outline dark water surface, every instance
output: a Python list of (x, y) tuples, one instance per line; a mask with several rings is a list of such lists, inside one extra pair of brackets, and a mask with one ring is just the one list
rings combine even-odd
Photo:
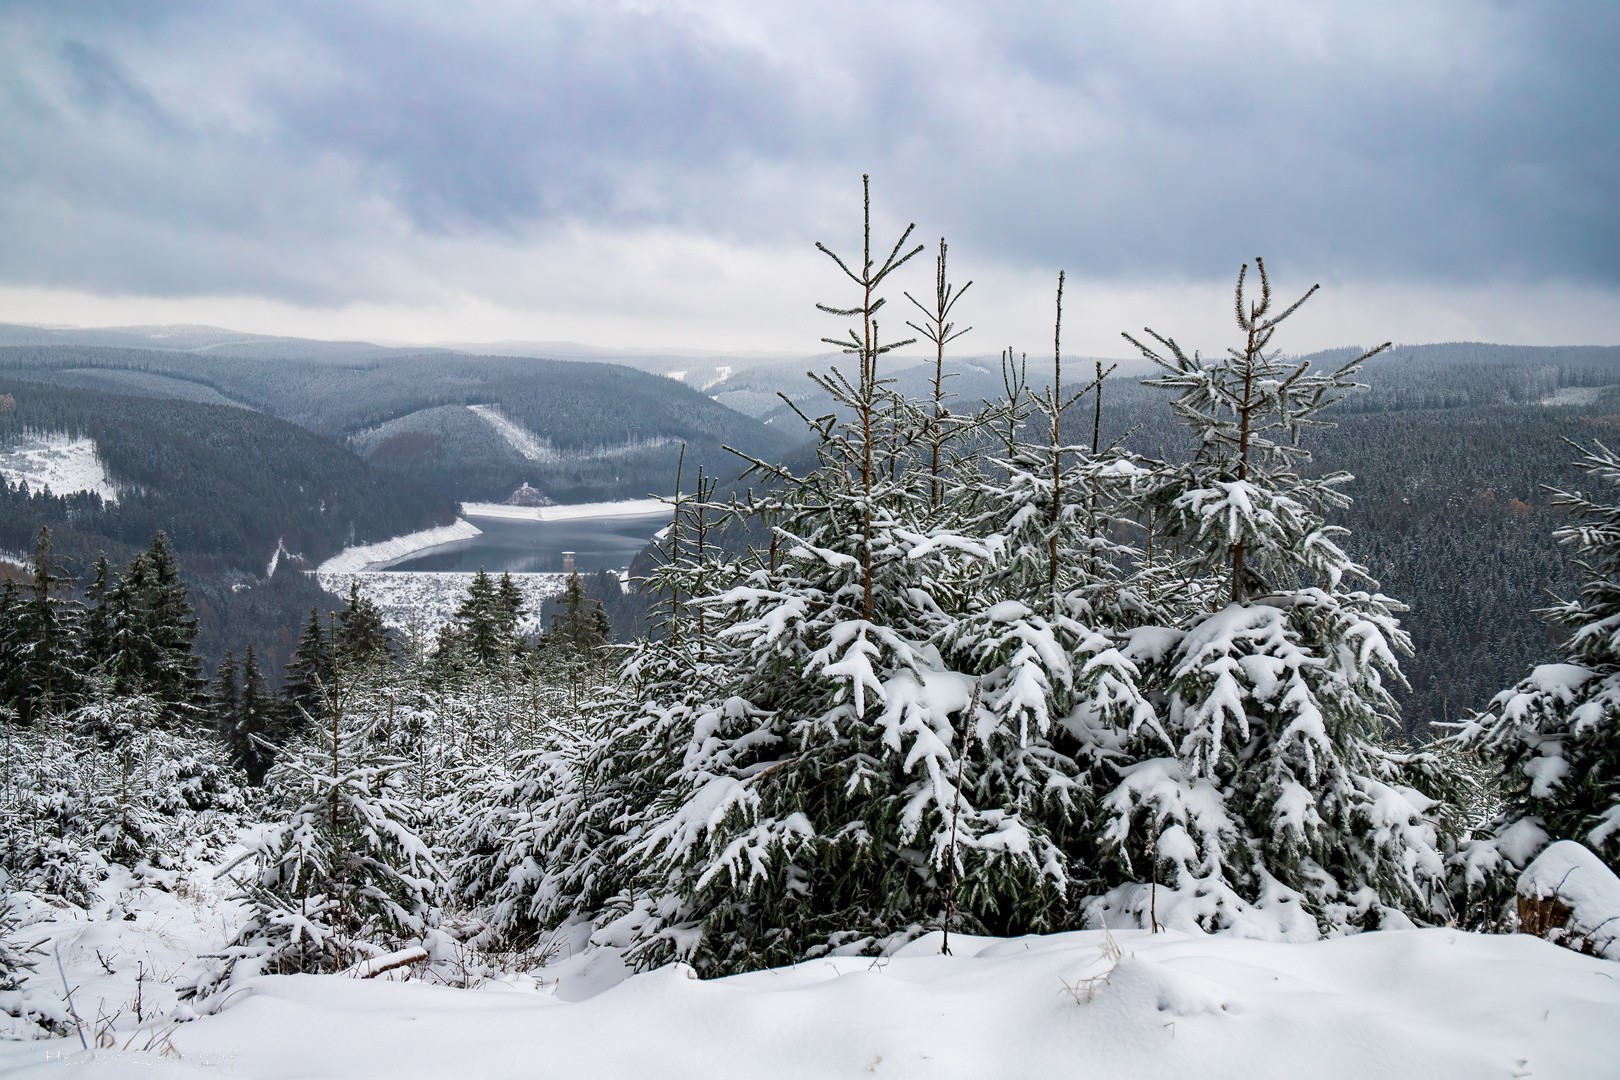
[(624, 569), (655, 533), (669, 523), (663, 511), (651, 516), (590, 518), (550, 522), (469, 517), (469, 521), (483, 531), (479, 537), (435, 548), (388, 568), (393, 571), (473, 572), (481, 568), (493, 573), (512, 572), (560, 573), (564, 570), (563, 551), (575, 552), (575, 567), (580, 573)]

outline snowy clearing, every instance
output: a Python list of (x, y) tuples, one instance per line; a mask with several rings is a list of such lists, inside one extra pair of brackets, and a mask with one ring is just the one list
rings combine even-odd
[(63, 434), (28, 434), (0, 451), (0, 473), (10, 482), (26, 481), (31, 489), (36, 492), (48, 486), (53, 494), (60, 495), (81, 491), (97, 492), (106, 502), (117, 502), (117, 491), (98, 456), (94, 442), (87, 437), (73, 437)]
[(467, 408), (486, 422), (526, 459), (533, 461), (554, 461), (559, 455), (547, 442), (539, 439), (526, 429), (508, 419), (498, 411), (497, 407), (488, 405), (474, 405)]
[(1595, 404), (1614, 388), (1606, 386), (1572, 386), (1561, 388), (1552, 394), (1542, 399), (1539, 403), (1545, 406), (1582, 406)]
[[(327, 571), (324, 567), (315, 572), (319, 583), (325, 591), (347, 598), (351, 582), (357, 582), (361, 593), (378, 605), (387, 626), (404, 629), (414, 627), (429, 634), (450, 621), (466, 596), (472, 574), (455, 572)], [(543, 628), (539, 613), (543, 599), (562, 593), (568, 576), (561, 574), (513, 573), (512, 579), (524, 596), (526, 616), (519, 624), (524, 633), (539, 633)]]
[(453, 524), (408, 534), (377, 543), (346, 548), (337, 555), (323, 562), (316, 570), (320, 574), (354, 573), (370, 569), (382, 569), (434, 547), (463, 540), (471, 539), (481, 535), (481, 530), (464, 519), (459, 518)]
[(485, 421), (525, 459), (539, 463), (554, 464), (570, 461), (611, 459), (670, 445), (676, 440), (661, 436), (644, 439), (630, 439), (620, 444), (608, 444), (586, 449), (558, 449), (547, 439), (539, 436), (502, 414), (498, 405), (476, 405), (466, 407)]
[[(887, 958), (831, 957), (786, 968), (702, 982), (678, 964), (626, 979), (613, 949), (591, 948), (548, 967), (465, 991), (433, 984), (305, 975), (256, 977), (235, 988), (220, 1013), (187, 1022), (113, 1025), (132, 1049), (82, 1052), (76, 1038), (0, 1046), (0, 1070), (18, 1077), (58, 1076), (92, 1062), (107, 1076), (210, 1072), (262, 1078), (526, 1077), (540, 1074), (591, 1077), (818, 1077), (874, 1075), (981, 1078), (1079, 1075), (1134, 1078), (1608, 1077), (1620, 1052), (1620, 985), (1613, 965), (1522, 935), (1487, 936), (1439, 929), (1375, 933), (1309, 944), (1282, 944), (1204, 935), (1083, 932), (1008, 940), (955, 937), (952, 956), (939, 956), (936, 933)], [(72, 919), (27, 928), (54, 934), (83, 1015), (132, 1008), (137, 968), (172, 970), (218, 944), (199, 903), (159, 893), (157, 909), (140, 908), (134, 922)], [(147, 982), (148, 1004), (168, 1017), (173, 996)], [(133, 1052), (150, 1041), (170, 1052)], [(118, 974), (105, 974), (95, 949)]]
[(624, 501), (530, 507), (485, 503), (462, 503), (462, 514), (468, 518), (486, 518), (512, 520), (557, 521), (597, 518), (637, 517), (669, 513), (669, 505), (655, 497)]

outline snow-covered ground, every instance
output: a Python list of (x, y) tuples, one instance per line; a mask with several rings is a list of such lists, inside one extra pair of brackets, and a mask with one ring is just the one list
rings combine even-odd
[[(415, 627), (424, 632), (431, 632), (451, 620), (456, 610), (466, 597), (472, 574), (445, 572), (328, 571), (324, 566), (316, 572), (318, 583), (327, 591), (341, 597), (347, 597), (351, 581), (359, 583), (360, 592), (378, 605), (388, 625), (401, 628)], [(542, 601), (563, 591), (567, 578), (564, 574), (514, 573), (511, 577), (525, 597), (526, 614), (521, 628), (526, 632), (539, 632), (542, 628), (539, 616)]]
[[(1620, 967), (1523, 935), (1483, 936), (1443, 929), (1376, 933), (1306, 944), (1267, 943), (1224, 936), (1091, 931), (1011, 940), (952, 938), (953, 956), (941, 956), (936, 933), (887, 958), (829, 957), (792, 967), (702, 982), (679, 964), (627, 978), (614, 949), (583, 948), (542, 967), (466, 991), (419, 979), (366, 981), (338, 976), (261, 976), (233, 989), (218, 1013), (178, 1023), (172, 993), (154, 982), (218, 946), (234, 915), (216, 891), (135, 894), (91, 920), (63, 912), (18, 932), (55, 943), (93, 1046), (92, 1015), (125, 1014), (106, 1030), (120, 1049), (81, 1050), (78, 1038), (0, 1045), (0, 1072), (17, 1078), (72, 1076), (94, 1063), (97, 1076), (209, 1075), (301, 1078), (602, 1077), (1001, 1077), (1238, 1078), (1597, 1078), (1614, 1076), (1620, 1056)], [(136, 979), (145, 971), (141, 1024), (134, 1020)]]
[(1595, 404), (1615, 389), (1608, 386), (1587, 387), (1583, 386), (1562, 387), (1547, 397), (1541, 399), (1540, 404), (1548, 406), (1582, 406)]
[(669, 505), (654, 497), (624, 501), (529, 507), (487, 503), (462, 503), (462, 514), (468, 518), (486, 518), (510, 520), (556, 521), (598, 518), (640, 517), (669, 513)]
[(481, 535), (481, 530), (461, 517), (453, 524), (408, 534), (377, 543), (350, 547), (322, 563), (316, 571), (323, 574), (353, 573), (369, 569), (382, 569), (432, 548)]
[[(244, 912), (230, 897), (236, 890), (231, 881), (216, 881), (214, 863), (192, 858), (184, 870), (146, 870), (143, 878), (114, 863), (88, 909), (22, 892), (11, 893), (5, 901), (18, 926), (9, 937), (18, 944), (34, 947), (35, 970), (25, 978), (24, 990), (49, 995), (61, 1004), (64, 986), (71, 991), (72, 1007), (90, 1044), (111, 1042), (136, 1049), (159, 1044), (166, 1021), (180, 1006), (178, 987), (195, 974), (204, 954), (219, 949), (240, 927)], [(0, 1041), (0, 1075), (38, 1055), (7, 1054), (16, 1045)], [(27, 1045), (59, 1056), (69, 1049), (61, 1039)], [(235, 858), (243, 848), (231, 844), (221, 862)], [(72, 1051), (82, 1049), (76, 1034), (70, 1039)], [(13, 1031), (23, 1027), (13, 1020)]]
[(117, 502), (117, 491), (98, 456), (94, 442), (87, 437), (73, 437), (63, 434), (27, 434), (0, 450), (0, 474), (13, 483), (26, 480), (32, 491), (48, 486), (53, 494), (60, 495), (80, 491), (99, 493), (106, 502)]

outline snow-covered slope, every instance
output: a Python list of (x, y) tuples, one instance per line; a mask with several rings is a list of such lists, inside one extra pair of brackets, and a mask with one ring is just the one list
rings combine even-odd
[(572, 963), (563, 978), (494, 983), (472, 992), (416, 982), (390, 983), (325, 976), (260, 977), (237, 989), (220, 1013), (164, 1029), (174, 1056), (78, 1052), (77, 1040), (0, 1048), (0, 1069), (18, 1077), (68, 1076), (93, 1059), (99, 1076), (189, 1074), (199, 1067), (230, 1075), (268, 1078), (629, 1077), (999, 1077), (1260, 1078), (1610, 1077), (1620, 1056), (1620, 986), (1614, 966), (1522, 935), (1488, 937), (1442, 930), (1376, 933), (1310, 944), (1279, 944), (1200, 935), (1084, 932), (1015, 940), (953, 939), (955, 956), (938, 955), (938, 936), (921, 939), (890, 959), (831, 957), (790, 968), (702, 982), (679, 964), (631, 978), (585, 1000), (569, 1002), (568, 979), (588, 977)]
[(527, 460), (551, 462), (557, 460), (558, 454), (549, 444), (539, 439), (526, 429), (508, 419), (494, 406), (475, 405), (467, 407), (486, 422), (510, 444), (513, 448)]
[(63, 434), (24, 436), (0, 451), (0, 474), (13, 483), (26, 480), (31, 490), (38, 491), (47, 486), (56, 496), (84, 490), (99, 493), (106, 502), (117, 502), (117, 491), (100, 460), (94, 443), (89, 437), (75, 437)]

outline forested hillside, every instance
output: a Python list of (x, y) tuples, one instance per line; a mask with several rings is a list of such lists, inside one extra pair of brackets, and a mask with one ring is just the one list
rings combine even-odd
[[(1551, 504), (1544, 486), (1581, 486), (1574, 445), (1612, 437), (1620, 423), (1620, 349), (1548, 349), (1471, 345), (1400, 347), (1370, 362), (1358, 378), (1370, 387), (1323, 414), (1334, 425), (1307, 434), (1314, 472), (1350, 471), (1356, 479), (1343, 490), (1355, 501), (1328, 518), (1351, 529), (1347, 548), (1372, 571), (1387, 594), (1411, 606), (1401, 620), (1414, 639), (1415, 655), (1401, 664), (1414, 690), (1399, 693), (1407, 730), (1426, 738), (1427, 724), (1484, 707), (1494, 693), (1543, 659), (1563, 635), (1534, 613), (1574, 589), (1566, 552), (1551, 535), (1564, 518)], [(1110, 380), (1104, 394), (1102, 435), (1143, 453), (1172, 460), (1185, 456), (1191, 444), (1169, 415), (1163, 393), (1132, 380)], [(1065, 433), (1089, 444), (1092, 415), (1067, 419)], [(1318, 368), (1356, 355), (1348, 349), (1306, 357)], [(1586, 404), (1540, 404), (1573, 398)]]
[(229, 650), (253, 643), (267, 660), (289, 657), (294, 633), (312, 606), (330, 607), (332, 600), (304, 575), (284, 571), (267, 583), (264, 576), (278, 545), (311, 566), (349, 545), (379, 540), (454, 520), (456, 504), (411, 480), (374, 467), (332, 441), (274, 417), (237, 408), (177, 400), (159, 400), (38, 384), (0, 376), (0, 442), (31, 432), (88, 436), (119, 493), (115, 503), (87, 493), (46, 494), (11, 482), (0, 493), (0, 550), (31, 551), (40, 527), (50, 528), (54, 555), (67, 574), (85, 586), (94, 560), (103, 552), (115, 566), (124, 565), (161, 530), (173, 542), (199, 617), (198, 652), (209, 669)]
[(0, 413), (0, 440), (30, 431), (89, 436), (120, 493), (117, 503), (73, 509), (28, 499), (0, 523), (0, 546), (26, 548), (41, 523), (59, 528), (58, 551), (73, 559), (94, 558), (93, 547), (110, 542), (138, 548), (164, 529), (190, 564), (213, 573), (234, 570), (261, 576), (278, 544), (317, 563), (350, 544), (370, 542), (448, 522), (454, 519), (455, 503), (369, 465), (327, 439), (271, 416), (230, 407), (172, 400), (156, 400), (39, 385), (0, 376), (0, 394), (10, 394), (15, 406)]
[[(1360, 378), (1371, 387), (1327, 413), (1341, 426), (1309, 435), (1319, 469), (1353, 471), (1352, 506), (1334, 516), (1352, 529), (1351, 549), (1410, 610), (1403, 617), (1418, 651), (1404, 666), (1414, 690), (1402, 697), (1408, 730), (1482, 706), (1496, 687), (1519, 676), (1556, 635), (1532, 612), (1569, 585), (1565, 555), (1550, 535), (1559, 520), (1541, 486), (1576, 484), (1566, 439), (1587, 443), (1620, 425), (1603, 389), (1620, 381), (1620, 349), (1516, 347), (1457, 343), (1397, 348), (1371, 362)], [(239, 404), (302, 423), (341, 440), (379, 470), (423, 483), (446, 499), (499, 500), (526, 482), (558, 501), (587, 501), (669, 491), (682, 441), (689, 467), (737, 468), (722, 443), (781, 460), (809, 433), (771, 389), (782, 374), (741, 374), (711, 392), (772, 421), (761, 426), (668, 378), (601, 364), (380, 350), (295, 348), (276, 339), (227, 340), (199, 336), (191, 352), (70, 345), (0, 347), (0, 367), (22, 368), (61, 385)], [(1162, 393), (1138, 385), (1146, 370), (1136, 360), (1108, 379), (1102, 413), (1103, 441), (1123, 436), (1134, 451), (1175, 460), (1190, 444), (1170, 418)], [(188, 559), (232, 548), (231, 533), (262, 528), (273, 500), (251, 499), (253, 525), (188, 513), (220, 494), (176, 502), (175, 540)], [(971, 356), (949, 360), (951, 406), (961, 412), (1002, 392), (1000, 362)], [(142, 420), (105, 439), (109, 466), (140, 483), (158, 466), (135, 462), (153, 413), (142, 406)], [(331, 535), (335, 518), (308, 508), (288, 533), (287, 548), (317, 557), (322, 541), (298, 547), (306, 531)], [(119, 511), (132, 545), (163, 514), (156, 500)], [(896, 372), (897, 390), (928, 398), (932, 366), (909, 364)], [(812, 417), (831, 409), (826, 393), (802, 379), (788, 393)], [(468, 405), (487, 407), (534, 439), (521, 448)], [(1065, 435), (1089, 444), (1091, 413), (1066, 415)], [(1066, 380), (1075, 386), (1095, 371), (1093, 362), (1066, 358)], [(1032, 385), (1050, 378), (1050, 359), (1028, 362)], [(254, 360), (254, 351), (281, 348), (304, 359)], [(1351, 354), (1339, 350), (1310, 357), (1320, 365)], [(21, 525), (0, 543), (23, 546)], [(82, 555), (70, 533), (63, 548)], [(243, 606), (220, 596), (219, 610)]]
[[(385, 469), (424, 481), (454, 499), (498, 500), (526, 482), (558, 501), (596, 501), (670, 490), (682, 443), (688, 460), (725, 468), (732, 460), (719, 448), (727, 444), (767, 457), (790, 448), (801, 433), (781, 434), (672, 379), (613, 365), (427, 351), (368, 356), (351, 361), (289, 357), (222, 356), (217, 353), (58, 345), (0, 347), (0, 369), (68, 385), (105, 384), (118, 379), (120, 391), (167, 396), (195, 396), (208, 392), (339, 440), (353, 439)], [(464, 411), (449, 423), (441, 409), (471, 405), (493, 406), (535, 440), (537, 452), (527, 455), (480, 429)]]

